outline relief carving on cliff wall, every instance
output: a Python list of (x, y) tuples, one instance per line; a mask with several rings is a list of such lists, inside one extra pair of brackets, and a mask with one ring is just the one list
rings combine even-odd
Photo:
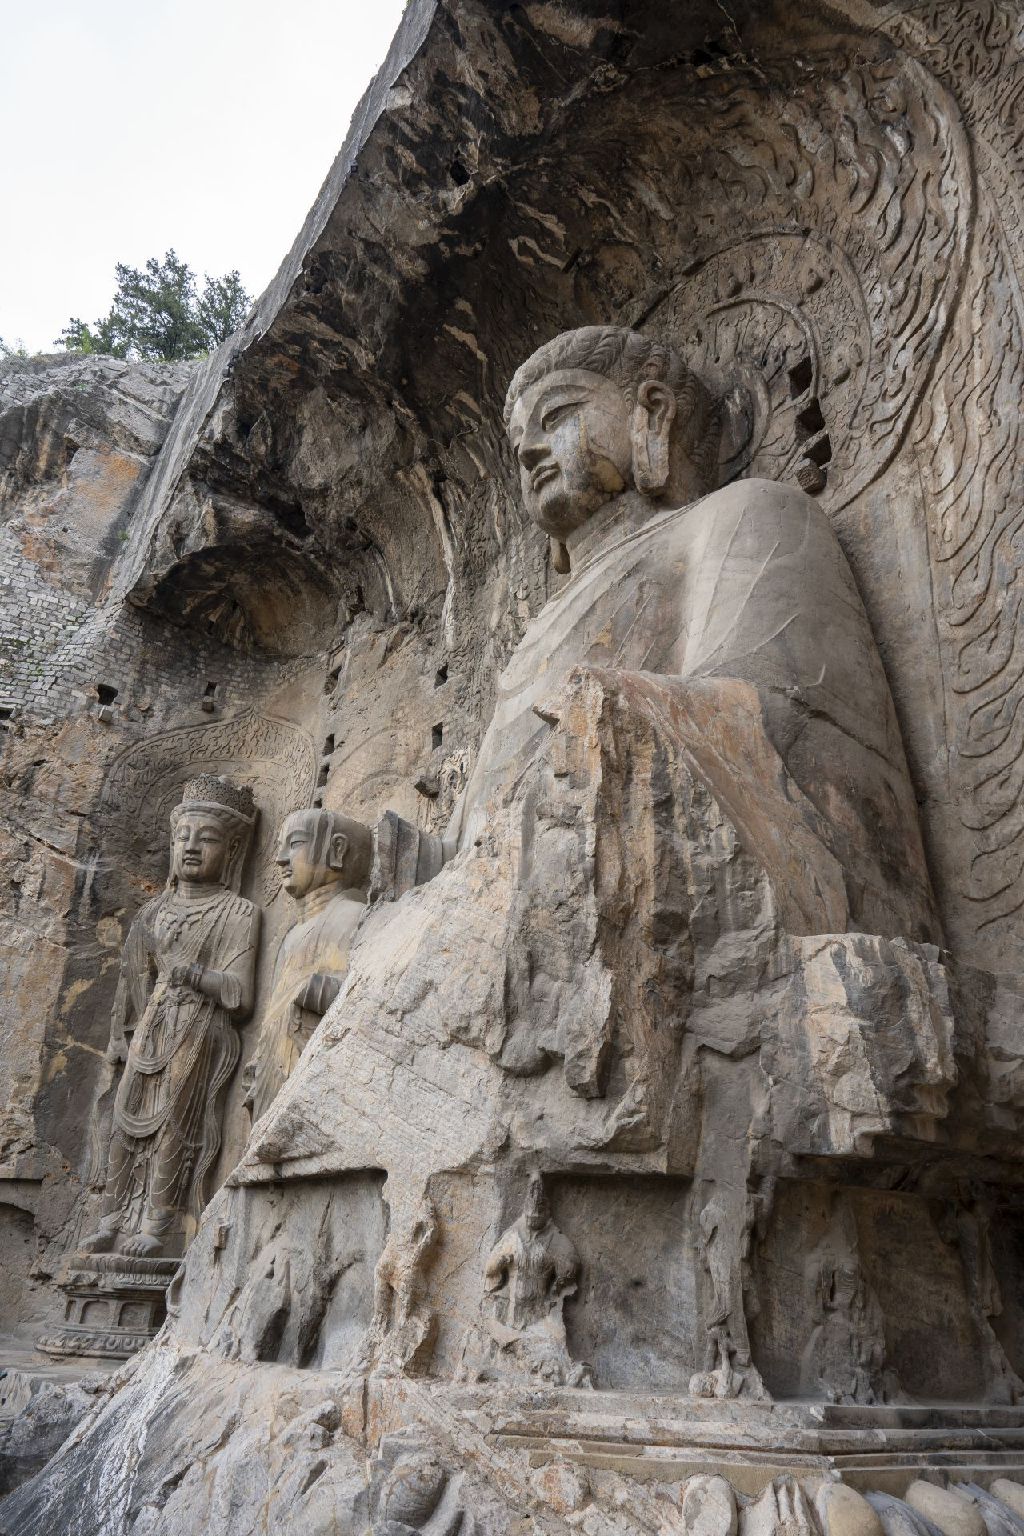
[[(802, 484), (834, 514), (855, 498), (895, 454), (922, 395), (954, 310), (968, 249), (971, 213), (970, 149), (955, 99), (917, 61), (862, 44), (856, 56), (838, 51), (815, 59), (821, 72), (812, 88), (775, 96), (768, 113), (757, 81), (723, 73), (703, 90), (695, 120), (688, 118), (676, 203), (690, 214), (687, 271), (643, 315), (643, 325), (669, 336), (727, 399), (727, 426), (721, 462), (725, 479), (740, 472)], [(732, 231), (715, 229), (714, 207), (725, 193)]]
[(523, 1212), (493, 1246), (484, 1267), (484, 1295), (480, 1321), (466, 1334), (458, 1375), (466, 1381), (535, 1380), (552, 1385), (591, 1386), (589, 1366), (570, 1359), (562, 1306), (576, 1288), (581, 1268), (574, 1244), (554, 1225), (541, 1174), (535, 1170), (529, 1176)]

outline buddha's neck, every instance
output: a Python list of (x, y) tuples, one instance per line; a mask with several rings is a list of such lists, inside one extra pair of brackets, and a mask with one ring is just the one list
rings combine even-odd
[(601, 507), (586, 523), (569, 535), (566, 544), (570, 562), (569, 581), (578, 569), (586, 565), (627, 536), (639, 530), (664, 507), (634, 489), (630, 489), (615, 497)]

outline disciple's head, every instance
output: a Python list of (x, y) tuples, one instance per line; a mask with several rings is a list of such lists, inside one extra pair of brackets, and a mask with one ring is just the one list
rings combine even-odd
[(513, 377), (506, 400), (505, 422), (519, 469), (524, 502), (533, 520), (554, 540), (564, 542), (610, 499), (630, 489), (670, 506), (684, 504), (714, 487), (721, 427), (717, 403), (671, 347), (620, 327), (588, 327), (562, 334), (538, 349)]
[(251, 791), (245, 786), (236, 786), (227, 779), (210, 775), (201, 775), (185, 786), (181, 801), (171, 813), (171, 882), (238, 887), (242, 867), (256, 821), (256, 812)]
[(531, 1173), (528, 1184), (523, 1216), (524, 1223), (528, 1231), (539, 1232), (545, 1228), (550, 1220), (550, 1209), (541, 1174), (536, 1170)]
[(276, 859), (285, 891), (296, 900), (300, 900), (312, 891), (329, 884), (343, 883), (347, 888), (363, 890), (368, 883), (372, 858), (372, 835), (367, 827), (335, 812), (319, 809), (296, 811), (287, 817), (280, 831)]

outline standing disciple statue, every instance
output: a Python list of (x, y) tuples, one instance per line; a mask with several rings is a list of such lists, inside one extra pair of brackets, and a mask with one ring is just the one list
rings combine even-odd
[(113, 1014), (109, 1056), (125, 1065), (115, 1098), (100, 1226), (81, 1246), (83, 1252), (117, 1252), (137, 1257), (169, 1256), (180, 1250), (185, 1216), (198, 1217), (205, 1202), (203, 1184), (221, 1146), (221, 1095), (239, 1060), (240, 1043), (234, 1024), (252, 1012), (260, 909), (237, 893), (257, 814), (250, 789), (204, 774), (186, 785), (181, 802), (172, 812), (171, 872), (165, 891), (141, 909), (131, 927), (124, 950)]
[(294, 812), (282, 825), (276, 859), (285, 891), (299, 906), (299, 921), (284, 937), (277, 957), (271, 996), (252, 1062), (246, 1067), (247, 1099), (255, 1121), (264, 1113), (290, 1075), (317, 1024), (336, 997), (346, 972), (352, 936), (366, 911), (366, 896), (372, 858), (372, 834), (364, 825), (329, 810), (311, 809)]

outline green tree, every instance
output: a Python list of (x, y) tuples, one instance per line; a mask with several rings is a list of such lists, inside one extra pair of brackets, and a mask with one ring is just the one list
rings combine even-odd
[(239, 328), (251, 304), (251, 300), (243, 285), (238, 270), (234, 269), (220, 278), (206, 277), (204, 289), (197, 305), (197, 320), (203, 332), (207, 349), (212, 351)]
[(239, 326), (251, 302), (236, 269), (219, 278), (205, 277), (203, 292), (199, 294), (196, 274), (171, 248), (161, 261), (151, 257), (140, 270), (118, 262), (115, 269), (117, 287), (110, 312), (92, 326), (73, 316), (54, 343), (70, 351), (102, 354), (153, 361), (171, 361), (194, 358), (213, 350)]

